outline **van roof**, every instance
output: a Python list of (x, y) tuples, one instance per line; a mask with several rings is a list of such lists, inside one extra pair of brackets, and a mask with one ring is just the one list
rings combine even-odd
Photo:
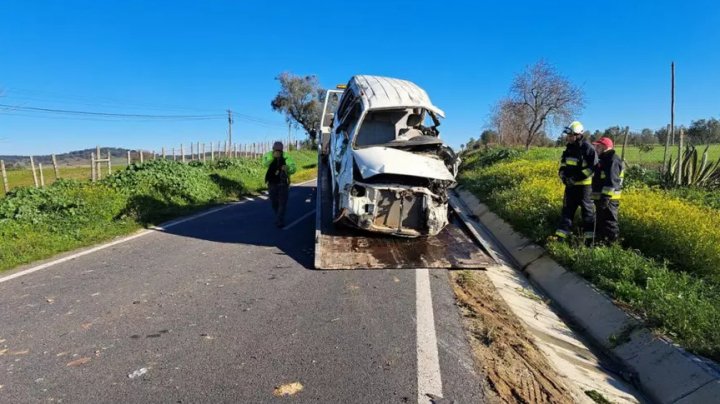
[(399, 79), (377, 76), (357, 75), (352, 77), (348, 85), (363, 101), (368, 110), (387, 109), (402, 107), (403, 108), (413, 108), (417, 107), (426, 109), (444, 118), (444, 112), (440, 109), (432, 104), (426, 92), (415, 84), (409, 81)]

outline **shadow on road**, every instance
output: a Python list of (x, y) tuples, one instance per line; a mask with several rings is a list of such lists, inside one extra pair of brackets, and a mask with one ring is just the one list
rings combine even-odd
[(315, 186), (293, 186), (290, 191), (285, 224), (292, 226), (283, 230), (274, 226), (274, 214), (270, 205), (270, 201), (259, 198), (244, 201), (232, 207), (163, 230), (165, 233), (215, 242), (242, 245), (275, 247), (307, 269), (313, 269), (314, 247), (314, 233), (315, 215), (310, 215), (295, 224), (292, 223), (315, 209)]

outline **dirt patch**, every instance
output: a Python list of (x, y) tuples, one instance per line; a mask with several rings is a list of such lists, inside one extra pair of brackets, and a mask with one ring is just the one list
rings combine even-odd
[(574, 403), (573, 396), (558, 374), (550, 365), (518, 319), (501, 298), (485, 273), (477, 271), (450, 272), (452, 283), (477, 364), (483, 371), (491, 388), (495, 391), (502, 402), (515, 403)]

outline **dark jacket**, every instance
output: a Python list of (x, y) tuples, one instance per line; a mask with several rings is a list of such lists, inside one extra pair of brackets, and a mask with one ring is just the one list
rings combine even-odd
[(579, 139), (572, 143), (568, 143), (562, 155), (558, 174), (566, 185), (591, 185), (594, 168), (597, 164), (598, 160), (597, 154), (594, 148), (583, 136)]
[(598, 163), (595, 167), (595, 170), (592, 182), (593, 199), (598, 200), (606, 198), (614, 200), (620, 199), (624, 174), (624, 165), (622, 159), (616, 154), (615, 150), (610, 150), (600, 154)]

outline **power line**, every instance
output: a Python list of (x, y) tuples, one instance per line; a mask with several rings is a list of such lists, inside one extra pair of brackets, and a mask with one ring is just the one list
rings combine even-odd
[(51, 113), (71, 115), (96, 116), (106, 117), (127, 118), (160, 119), (176, 119), (219, 118), (223, 118), (226, 116), (221, 114), (205, 115), (163, 115), (141, 114), (128, 114), (103, 112), (85, 111), (58, 109), (45, 108), (16, 105), (0, 104), (0, 107), (3, 107), (11, 111), (13, 110), (31, 112), (36, 112)]

